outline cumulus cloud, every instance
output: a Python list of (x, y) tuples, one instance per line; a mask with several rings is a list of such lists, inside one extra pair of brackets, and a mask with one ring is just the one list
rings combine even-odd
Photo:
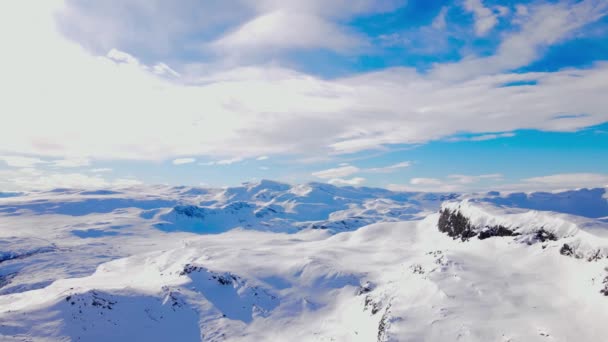
[[(267, 53), (268, 49), (277, 50), (324, 48), (341, 52), (353, 45), (359, 45), (361, 37), (353, 33), (349, 26), (337, 24), (359, 14), (370, 14), (390, 10), (404, 4), (407, 0), (385, 0), (380, 3), (372, 0), (337, 0), (329, 2), (320, 0), (295, 1), (289, 0), (229, 0), (215, 1), (181, 0), (178, 6), (163, 0), (110, 0), (95, 2), (84, 0), (66, 0), (67, 5), (57, 15), (62, 33), (97, 53), (105, 52), (113, 48), (128, 51), (139, 50), (144, 54), (159, 59), (177, 54), (202, 55), (208, 50), (198, 47), (210, 47), (220, 53), (238, 54)], [(157, 69), (173, 73), (159, 64)]]
[(481, 0), (464, 0), (464, 8), (468, 11), (474, 14), (475, 20), (475, 31), (478, 36), (482, 36), (486, 34), (498, 23), (497, 14), (493, 10), (489, 8), (484, 6)]
[(197, 160), (194, 158), (178, 158), (176, 159), (175, 159), (171, 162), (175, 165), (180, 165), (193, 163)]
[(353, 33), (349, 33), (346, 29), (342, 28), (319, 16), (313, 14), (298, 12), (291, 12), (284, 10), (278, 10), (261, 15), (246, 23), (234, 31), (212, 43), (211, 47), (222, 52), (235, 53), (263, 52), (267, 54), (269, 50), (286, 49), (300, 49), (321, 48), (344, 52), (360, 45), (362, 39)]
[[(57, 32), (51, 5), (25, 0), (0, 6), (0, 21), (13, 29), (0, 31), (5, 51), (1, 67), (0, 92), (9, 95), (0, 102), (0, 112), (11, 116), (0, 127), (0, 146), (11, 153), (56, 158), (72, 154), (93, 159), (131, 159), (148, 160), (171, 159), (184, 155), (202, 155), (214, 158), (254, 158), (261, 155), (293, 154), (323, 157), (382, 147), (386, 145), (422, 143), (464, 132), (482, 135), (488, 132), (506, 132), (524, 128), (554, 131), (569, 131), (608, 121), (605, 98), (608, 88), (608, 63), (599, 63), (587, 69), (576, 69), (553, 72), (512, 74), (500, 72), (526, 63), (535, 58), (536, 48), (554, 43), (606, 14), (608, 6), (605, 2), (584, 1), (570, 4), (529, 5), (528, 14), (521, 14), (521, 31), (506, 36), (495, 56), (468, 59), (451, 65), (438, 65), (428, 74), (421, 74), (412, 69), (396, 68), (348, 77), (325, 79), (277, 66), (249, 66), (199, 75), (158, 77), (156, 64), (147, 65), (134, 56), (118, 50), (110, 50), (110, 54), (94, 56), (80, 46), (65, 39)], [(265, 1), (251, 5), (254, 19), (278, 9), (292, 13), (304, 5), (303, 12), (323, 18), (343, 18), (337, 8), (353, 13), (369, 12), (372, 2), (364, 1), (331, 3), (326, 10), (319, 2)], [(509, 83), (532, 80), (536, 83), (524, 86), (503, 86)], [(568, 118), (563, 114), (587, 114)]]

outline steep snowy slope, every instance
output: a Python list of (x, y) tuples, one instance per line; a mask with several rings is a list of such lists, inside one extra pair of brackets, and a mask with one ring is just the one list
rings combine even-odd
[[(291, 186), (271, 182), (226, 189), (171, 188), (164, 187), (103, 192), (61, 191), (2, 198), (0, 225), (2, 256), (0, 263), (0, 340), (5, 341), (287, 341), (602, 341), (608, 334), (608, 327), (603, 323), (608, 317), (608, 248), (606, 223), (594, 218), (497, 206), (475, 198), (459, 201), (452, 195), (396, 193), (378, 189), (337, 188), (318, 184)], [(359, 227), (353, 224), (343, 229), (313, 226), (357, 218), (368, 220)], [(104, 206), (89, 205), (94, 201)]]

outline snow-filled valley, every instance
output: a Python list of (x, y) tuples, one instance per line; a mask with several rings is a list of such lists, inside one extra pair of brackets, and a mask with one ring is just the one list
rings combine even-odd
[(49, 191), (0, 194), (0, 341), (603, 341), (608, 334), (608, 273), (608, 192), (605, 188), (575, 190), (557, 193), (496, 193), (471, 194), (394, 192), (375, 188), (338, 187), (320, 183), (293, 185), (264, 181), (231, 188), (213, 189), (190, 187), (143, 186), (121, 189), (95, 190), (56, 189)]

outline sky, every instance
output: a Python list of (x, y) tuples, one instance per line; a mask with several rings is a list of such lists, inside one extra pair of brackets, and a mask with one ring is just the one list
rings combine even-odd
[(526, 191), (608, 186), (608, 0), (565, 1), (417, 0), (184, 0), (173, 2), (158, 0), (18, 0), (0, 2), (0, 40), (3, 44), (0, 68), (0, 192), (73, 187), (120, 187), (141, 184), (232, 186), (244, 182), (268, 179), (291, 183), (325, 182), (337, 185), (372, 186), (407, 191)]

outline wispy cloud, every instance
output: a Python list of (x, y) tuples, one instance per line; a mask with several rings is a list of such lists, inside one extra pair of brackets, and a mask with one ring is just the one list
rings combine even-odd
[(494, 182), (503, 180), (503, 175), (501, 174), (464, 175), (458, 174), (452, 174), (442, 179), (438, 178), (428, 178), (418, 177), (410, 179), (409, 184), (390, 184), (388, 188), (397, 191), (411, 191), (434, 192), (459, 192), (474, 191), (478, 190), (480, 186), (487, 186), (484, 182), (490, 181)]
[[(231, 165), (237, 163), (238, 163), (244, 160), (245, 159), (240, 157), (236, 157), (234, 158), (224, 159), (220, 160), (207, 162), (200, 163), (198, 164), (206, 166), (219, 165)], [(257, 159), (260, 160), (265, 160), (263, 159)]]
[(176, 159), (175, 159), (171, 162), (175, 165), (181, 165), (193, 163), (197, 160), (194, 158), (178, 158)]
[(555, 174), (544, 176), (526, 178), (517, 183), (507, 184), (503, 185), (498, 189), (506, 191), (551, 191), (566, 190), (580, 188), (608, 187), (608, 174), (594, 173), (563, 173), (561, 174)]
[(363, 170), (364, 172), (375, 173), (389, 173), (397, 171), (397, 170), (407, 168), (411, 166), (413, 164), (409, 161), (403, 161), (405, 162), (400, 162), (395, 164), (383, 167), (378, 167), (365, 169)]
[(359, 172), (360, 168), (350, 165), (347, 166), (342, 166), (337, 168), (333, 168), (315, 172), (312, 173), (313, 176), (323, 179), (330, 179), (346, 177), (355, 173)]
[(498, 21), (498, 15), (500, 12), (497, 13), (488, 7), (484, 6), (481, 0), (464, 0), (464, 8), (468, 11), (474, 14), (475, 20), (475, 31), (478, 36), (483, 36), (487, 34), (493, 27), (497, 25)]
[(67, 159), (56, 160), (52, 162), (52, 166), (60, 168), (71, 168), (82, 167), (91, 165), (91, 163), (90, 159), (86, 158), (65, 158)]
[(330, 184), (337, 185), (356, 186), (360, 185), (364, 183), (366, 179), (361, 177), (354, 177), (349, 179), (337, 178), (330, 179), (328, 182)]
[(114, 170), (111, 168), (94, 168), (90, 170), (90, 171), (94, 173), (106, 173), (111, 172)]
[[(520, 29), (504, 36), (495, 54), (485, 57), (470, 56), (458, 62), (437, 65), (432, 72), (437, 77), (456, 80), (465, 79), (484, 74), (493, 74), (522, 67), (537, 59), (540, 55), (541, 49), (563, 40), (575, 33), (579, 29), (602, 18), (608, 14), (608, 3), (604, 1), (590, 0), (585, 0), (578, 2), (566, 2), (548, 3), (540, 2), (527, 6), (519, 8), (513, 21)], [(470, 8), (485, 13), (477, 17), (476, 24), (478, 34), (483, 34), (496, 24), (496, 15), (481, 9), (481, 0), (468, 0), (464, 3)]]
[(5, 156), (0, 156), (0, 160), (7, 164), (9, 166), (13, 167), (26, 168), (35, 166), (38, 164), (46, 163), (46, 162), (38, 158), (27, 157), (23, 156), (7, 155), (3, 155)]
[(109, 179), (96, 175), (90, 175), (74, 172), (62, 172), (38, 170), (39, 169), (23, 168), (25, 169), (4, 170), (0, 170), (0, 190), (41, 190), (57, 188), (78, 188), (82, 189), (93, 188), (119, 188), (132, 186), (142, 184), (142, 182), (133, 178), (119, 178)]

